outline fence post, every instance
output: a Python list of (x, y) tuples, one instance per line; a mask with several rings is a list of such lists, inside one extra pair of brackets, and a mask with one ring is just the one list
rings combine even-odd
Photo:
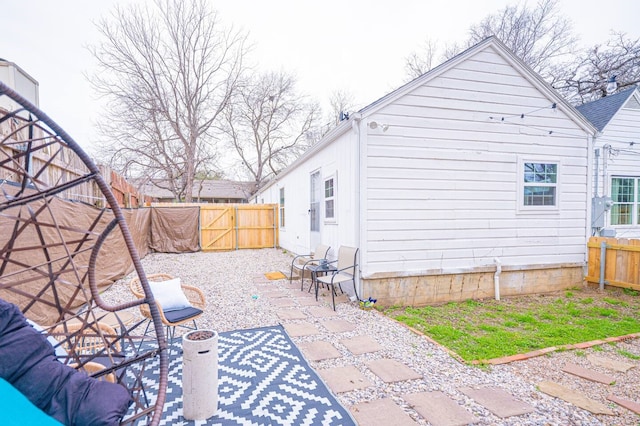
[(604, 290), (605, 279), (606, 257), (606, 253), (607, 243), (605, 242), (601, 242), (601, 250), (600, 257), (601, 255), (600, 264), (600, 271), (599, 290), (602, 291)]
[(277, 226), (279, 225), (278, 210), (278, 206), (274, 204), (273, 209), (274, 213), (273, 218), (273, 248), (276, 248)]
[(203, 251), (202, 243), (203, 241), (202, 234), (203, 234), (201, 217), (202, 213), (202, 210), (200, 204), (198, 207), (198, 241), (200, 249), (200, 251)]

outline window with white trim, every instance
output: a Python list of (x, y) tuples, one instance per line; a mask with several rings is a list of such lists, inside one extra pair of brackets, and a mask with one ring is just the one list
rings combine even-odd
[(558, 203), (558, 163), (553, 163), (524, 162), (523, 167), (523, 190), (522, 205), (526, 207), (557, 207)]
[(335, 220), (335, 201), (336, 181), (335, 176), (331, 176), (324, 180), (324, 192), (325, 214), (325, 220)]
[(280, 224), (280, 228), (284, 228), (285, 226), (285, 189), (284, 187), (279, 189), (279, 210)]
[(614, 177), (611, 182), (611, 196), (613, 203), (610, 213), (610, 225), (640, 225), (640, 178), (636, 177)]

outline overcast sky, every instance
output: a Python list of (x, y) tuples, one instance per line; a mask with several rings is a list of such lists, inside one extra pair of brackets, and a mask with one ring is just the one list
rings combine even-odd
[[(504, 0), (353, 0), (347, 1), (325, 0), (211, 0), (223, 22), (248, 31), (254, 47), (252, 56), (262, 69), (284, 70), (297, 75), (299, 89), (325, 106), (329, 95), (336, 90), (347, 90), (353, 94), (359, 107), (369, 104), (402, 84), (406, 79), (404, 67), (405, 58), (428, 38), (444, 42), (465, 41), (469, 26), (515, 2)], [(116, 3), (125, 4), (135, 0), (26, 0), (16, 1), (4, 0), (0, 16), (0, 58), (14, 62), (40, 83), (40, 108), (62, 127), (86, 150), (92, 151), (97, 136), (91, 123), (100, 115), (99, 104), (84, 76), (94, 68), (94, 61), (85, 47), (99, 39), (93, 21), (108, 14)], [(562, 13), (573, 22), (574, 29), (584, 46), (606, 42), (611, 30), (624, 31), (633, 39), (640, 37), (640, 0), (560, 0)]]

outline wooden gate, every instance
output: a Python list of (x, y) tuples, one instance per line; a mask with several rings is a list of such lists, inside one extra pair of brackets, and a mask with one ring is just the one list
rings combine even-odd
[(201, 247), (203, 251), (216, 251), (276, 247), (278, 243), (277, 212), (277, 205), (273, 204), (262, 205), (246, 204), (213, 204), (200, 206), (200, 217)]

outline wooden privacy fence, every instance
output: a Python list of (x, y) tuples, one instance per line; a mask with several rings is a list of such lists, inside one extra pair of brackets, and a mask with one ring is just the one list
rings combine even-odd
[(632, 239), (622, 239), (598, 237), (591, 237), (588, 243), (589, 256), (588, 259), (588, 274), (585, 281), (599, 283), (601, 290), (606, 284), (612, 286), (640, 290), (640, 240)]
[(200, 242), (202, 251), (229, 250), (276, 247), (278, 243), (278, 236), (277, 219), (278, 209), (276, 204), (209, 204), (200, 206)]

